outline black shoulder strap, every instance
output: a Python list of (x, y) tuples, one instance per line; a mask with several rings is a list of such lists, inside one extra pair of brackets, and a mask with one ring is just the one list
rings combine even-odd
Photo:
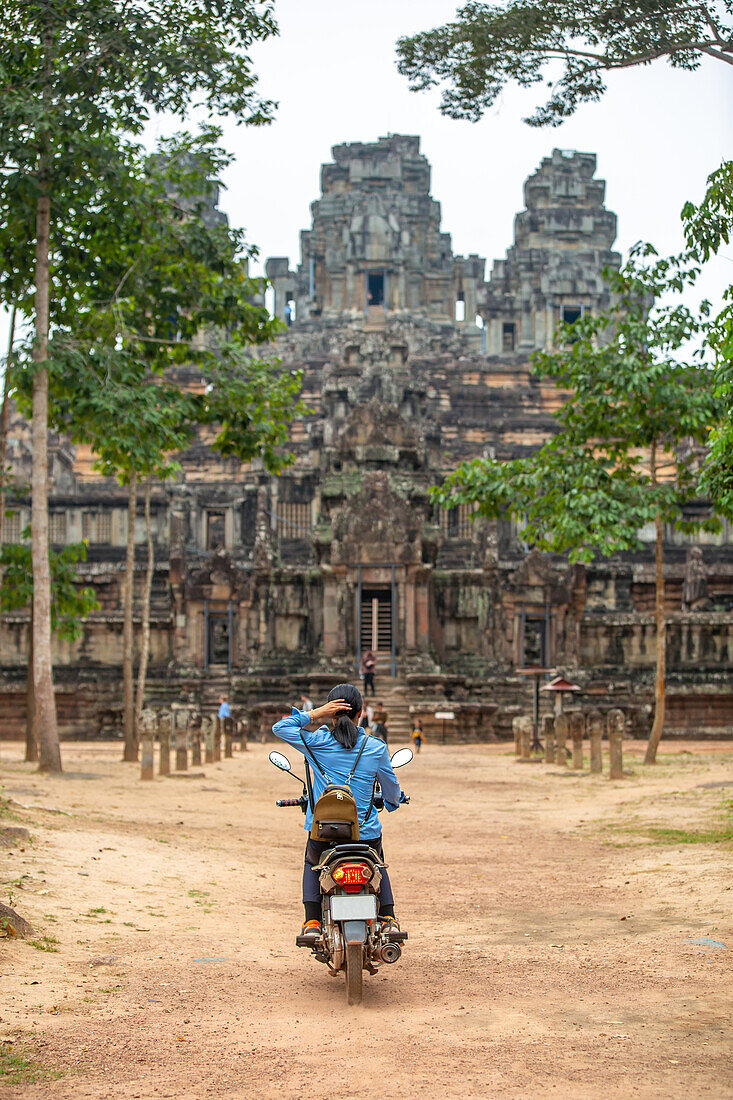
[(346, 780), (346, 785), (349, 785), (354, 776), (362, 754), (366, 746), (368, 735), (365, 733), (363, 742), (352, 768)]
[(304, 746), (305, 754), (311, 761), (315, 767), (325, 780), (328, 783), (332, 783), (330, 778), (318, 762), (312, 752), (312, 751), (305, 740), (301, 729), (300, 736)]

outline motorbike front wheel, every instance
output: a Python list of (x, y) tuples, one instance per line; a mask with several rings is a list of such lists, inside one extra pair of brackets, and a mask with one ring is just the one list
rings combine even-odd
[(362, 967), (363, 947), (360, 943), (346, 945), (346, 976), (347, 1004), (353, 1005), (362, 1003), (363, 989), (363, 971)]

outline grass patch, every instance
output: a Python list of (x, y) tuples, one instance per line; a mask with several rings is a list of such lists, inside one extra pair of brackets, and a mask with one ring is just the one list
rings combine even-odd
[(693, 831), (684, 829), (649, 826), (637, 831), (646, 833), (661, 844), (697, 844), (733, 843), (733, 822), (719, 827)]
[(91, 908), (87, 911), (86, 916), (90, 917), (94, 917), (98, 915), (105, 914), (107, 911), (105, 907), (101, 906), (102, 907)]
[(45, 935), (33, 940), (28, 941), (33, 947), (41, 951), (52, 952), (58, 952), (58, 948), (56, 945), (60, 942), (55, 936), (47, 936)]
[(64, 1071), (51, 1070), (41, 1066), (20, 1052), (16, 1052), (11, 1043), (1, 1043), (0, 1048), (0, 1081), (6, 1085), (14, 1085), (34, 1082), (39, 1080), (58, 1079), (64, 1075)]

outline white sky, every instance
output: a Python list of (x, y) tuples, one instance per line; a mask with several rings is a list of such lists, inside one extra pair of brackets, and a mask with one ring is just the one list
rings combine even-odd
[[(606, 205), (618, 215), (617, 248), (623, 251), (640, 238), (652, 241), (662, 254), (682, 248), (679, 213), (685, 200), (702, 198), (707, 175), (725, 158), (733, 156), (733, 67), (709, 60), (695, 73), (672, 70), (664, 62), (613, 76), (602, 102), (585, 106), (558, 129), (531, 129), (521, 121), (532, 109), (543, 89), (509, 90), (499, 105), (478, 124), (452, 121), (438, 114), (438, 93), (411, 93), (396, 68), (394, 44), (399, 36), (438, 25), (455, 15), (456, 0), (371, 0), (367, 5), (334, 0), (278, 0), (276, 7), (281, 35), (257, 48), (255, 60), (263, 92), (280, 102), (275, 123), (261, 129), (225, 125), (225, 144), (237, 157), (227, 174), (221, 205), (234, 225), (246, 227), (248, 239), (259, 247), (262, 259), (281, 254), (298, 263), (299, 231), (310, 226), (309, 204), (318, 197), (320, 164), (331, 159), (331, 145), (346, 141), (372, 141), (389, 132), (417, 134), (432, 166), (432, 196), (442, 203), (443, 229), (452, 234), (455, 253), (477, 252), (490, 262), (503, 256), (513, 237), (513, 217), (523, 206), (522, 183), (554, 146), (597, 153), (597, 175), (607, 181)], [(716, 302), (733, 277), (733, 245), (707, 268), (700, 288)], [(6, 321), (0, 317), (0, 349), (6, 346)]]

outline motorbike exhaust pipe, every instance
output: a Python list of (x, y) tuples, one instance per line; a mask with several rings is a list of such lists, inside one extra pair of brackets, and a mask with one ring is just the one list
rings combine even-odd
[(396, 963), (401, 956), (402, 952), (399, 944), (393, 943), (386, 943), (381, 948), (379, 954), (382, 961), (389, 964)]

